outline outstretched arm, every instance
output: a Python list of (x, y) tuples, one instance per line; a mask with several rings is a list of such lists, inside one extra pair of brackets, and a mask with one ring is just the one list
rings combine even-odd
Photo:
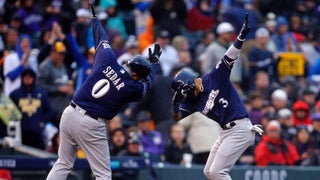
[(94, 8), (92, 4), (90, 2), (88, 6), (88, 7), (91, 14), (90, 20), (91, 18), (91, 24), (93, 31), (95, 47), (97, 50), (97, 47), (101, 41), (108, 41), (108, 37), (106, 32), (101, 23), (98, 19)]
[(250, 28), (248, 24), (248, 13), (246, 13), (244, 20), (243, 25), (239, 33), (235, 42), (229, 48), (225, 54), (223, 59), (225, 64), (231, 69), (234, 62), (238, 57), (244, 41), (246, 40), (246, 37), (250, 30)]

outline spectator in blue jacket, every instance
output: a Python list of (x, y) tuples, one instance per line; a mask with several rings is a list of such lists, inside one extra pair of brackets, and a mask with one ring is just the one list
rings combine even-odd
[(18, 107), (22, 114), (21, 124), (22, 138), (22, 142), (23, 144), (38, 148), (43, 150), (46, 148), (43, 136), (43, 132), (45, 125), (45, 123), (51, 120), (53, 113), (49, 99), (45, 91), (39, 88), (35, 84), (36, 78), (36, 74), (32, 69), (28, 68), (22, 72), (22, 79), (20, 88), (13, 91), (10, 95), (10, 97), (13, 101)]

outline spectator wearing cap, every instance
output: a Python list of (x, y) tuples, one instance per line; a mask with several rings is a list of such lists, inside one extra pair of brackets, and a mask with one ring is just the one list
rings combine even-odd
[(274, 42), (276, 46), (278, 52), (285, 52), (289, 51), (293, 52), (297, 52), (299, 51), (298, 48), (297, 41), (293, 33), (289, 31), (289, 24), (287, 19), (283, 16), (278, 16), (276, 20), (277, 23), (276, 28), (276, 32), (272, 35), (272, 39)]
[(294, 76), (286, 76), (282, 81), (282, 83), (281, 83), (288, 96), (288, 100), (291, 102), (294, 102), (299, 98), (298, 93), (299, 95), (299, 90), (300, 88), (298, 86), (298, 82)]
[(38, 82), (40, 87), (46, 91), (52, 104), (55, 115), (54, 120), (54, 124), (58, 127), (60, 117), (65, 107), (69, 106), (70, 98), (74, 92), (74, 88), (72, 84), (68, 75), (67, 69), (64, 63), (64, 59), (66, 54), (66, 48), (63, 42), (57, 40), (53, 45), (49, 55), (39, 66), (39, 75)]
[(294, 123), (292, 115), (292, 111), (291, 110), (287, 108), (282, 108), (284, 109), (280, 109), (277, 113), (277, 119), (279, 122), (281, 126), (281, 136), (285, 139), (291, 141), (295, 137), (297, 133), (297, 129)]
[(315, 141), (315, 148), (318, 150), (320, 150), (320, 113), (313, 113), (311, 116), (312, 123), (312, 127), (311, 134), (312, 137)]
[(21, 80), (21, 86), (17, 89), (10, 93), (10, 97), (22, 113), (21, 126), (22, 143), (26, 145), (38, 148), (44, 150), (47, 145), (45, 141), (43, 131), (44, 133), (45, 124), (51, 121), (53, 113), (50, 101), (45, 91), (36, 86), (36, 73), (30, 68), (23, 70)]
[(310, 109), (307, 103), (301, 100), (297, 100), (293, 105), (292, 109), (293, 113), (293, 118), (295, 126), (303, 125), (308, 126), (312, 125), (311, 124), (311, 120), (310, 117), (311, 113)]
[(160, 45), (162, 53), (160, 57), (160, 64), (163, 76), (169, 76), (171, 71), (176, 65), (180, 64), (178, 52), (171, 44), (170, 46), (170, 36), (168, 31), (166, 30), (161, 30), (157, 35), (154, 43), (148, 46), (142, 51), (142, 55), (145, 57), (148, 57), (149, 48), (151, 48), (152, 51), (155, 43), (157, 42)]
[(295, 147), (290, 141), (286, 140), (281, 137), (281, 130), (280, 123), (275, 120), (271, 120), (267, 125), (265, 133), (262, 137), (262, 141), (258, 143), (256, 147), (255, 146), (254, 154), (256, 162), (256, 165), (260, 166), (277, 165), (287, 165), (292, 166), (296, 164), (300, 159), (299, 155)]
[[(201, 73), (204, 74), (208, 73), (211, 68), (216, 65), (221, 58), (223, 56), (227, 49), (231, 44), (234, 32), (234, 28), (230, 23), (226, 22), (222, 22), (217, 26), (216, 31), (217, 36), (216, 41), (212, 42), (199, 57), (199, 61), (200, 65)], [(236, 67), (236, 66), (237, 65), (233, 66)], [(234, 61), (237, 62), (239, 61)]]
[(289, 100), (288, 102), (288, 97), (286, 93), (283, 89), (277, 89), (273, 91), (271, 95), (271, 102), (275, 109), (275, 111), (277, 111), (283, 108), (287, 108), (290, 107)]
[(274, 66), (273, 54), (267, 49), (267, 45), (269, 41), (270, 36), (269, 32), (266, 28), (260, 27), (262, 28), (257, 29), (255, 33), (255, 47), (251, 49), (248, 53), (249, 67), (250, 79), (251, 89), (254, 85), (254, 78), (255, 74), (259, 71), (266, 71), (271, 81), (275, 81), (274, 70), (273, 72)]
[(143, 153), (148, 153), (151, 161), (158, 162), (162, 160), (162, 156), (164, 155), (165, 143), (165, 142), (161, 133), (155, 130), (151, 129), (150, 124), (151, 119), (150, 118), (146, 111), (140, 111), (137, 115), (136, 119), (137, 121), (137, 125), (139, 129), (139, 133), (141, 137), (141, 142), (143, 149)]
[(171, 45), (177, 50), (179, 57), (179, 59), (180, 63), (184, 65), (184, 66), (188, 66), (192, 65), (192, 60), (190, 50), (190, 45), (189, 41), (185, 36), (181, 35), (176, 35), (172, 40), (172, 41)]
[(301, 92), (300, 99), (306, 103), (308, 104), (309, 108), (311, 111), (312, 112), (316, 111), (315, 110), (314, 108), (316, 100), (316, 93), (308, 87), (304, 89)]
[(119, 64), (123, 65), (124, 64), (125, 64), (134, 57), (138, 55), (139, 54), (138, 43), (135, 37), (136, 36), (130, 35), (127, 40), (125, 44), (125, 50), (127, 51), (120, 56), (119, 56), (117, 60)]
[(90, 15), (89, 10), (84, 8), (81, 8), (76, 11), (76, 20), (73, 22), (72, 27), (72, 31), (74, 32), (75, 38), (77, 42), (80, 49), (81, 54), (85, 54), (87, 49), (87, 37), (90, 26), (88, 18)]
[(25, 34), (21, 34), (18, 39), (16, 43), (16, 51), (7, 55), (4, 60), (3, 72), (4, 78), (5, 76), (4, 85), (4, 91), (7, 97), (14, 90), (20, 87), (21, 83), (21, 74), (23, 70), (23, 69), (28, 68), (28, 67), (33, 69), (36, 73), (38, 72), (37, 51), (36, 49), (32, 49), (32, 44), (31, 46), (32, 41), (30, 37), (29, 36)]

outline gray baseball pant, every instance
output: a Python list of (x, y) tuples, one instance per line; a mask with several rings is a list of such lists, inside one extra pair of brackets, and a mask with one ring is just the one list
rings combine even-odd
[(76, 108), (69, 106), (64, 110), (61, 118), (60, 125), (60, 143), (58, 153), (58, 159), (55, 163), (53, 167), (47, 177), (47, 180), (63, 180), (67, 179), (68, 174), (71, 172), (76, 158), (76, 153), (79, 147), (83, 150), (89, 163), (91, 169), (96, 179), (97, 180), (111, 180), (110, 155), (106, 129), (106, 121), (102, 120), (97, 120), (85, 115), (85, 111), (77, 106)]
[(244, 118), (235, 121), (236, 125), (230, 129), (222, 130), (220, 135), (217, 140), (212, 147), (204, 169), (204, 173), (209, 180), (232, 180), (228, 173), (233, 167), (236, 162), (240, 157), (245, 150), (252, 144), (253, 144), (255, 136), (255, 132), (251, 130), (252, 124), (249, 118)]

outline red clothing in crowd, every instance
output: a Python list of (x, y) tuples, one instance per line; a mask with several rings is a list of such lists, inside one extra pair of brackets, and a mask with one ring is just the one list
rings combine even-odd
[(202, 31), (210, 30), (213, 26), (215, 22), (214, 23), (214, 19), (212, 15), (208, 15), (202, 14), (196, 6), (189, 11), (188, 10), (187, 21), (187, 26), (189, 31), (193, 32), (201, 30)]
[(255, 149), (254, 155), (255, 155), (256, 164), (259, 166), (276, 165), (294, 165), (296, 161), (300, 159), (299, 155), (294, 145), (288, 141), (287, 140), (279, 139), (270, 139), (265, 134), (262, 138), (262, 141), (258, 143)]
[[(311, 125), (310, 112), (310, 110), (308, 104), (306, 102), (299, 100), (297, 101), (293, 104), (293, 118), (295, 126), (298, 127), (300, 125)], [(302, 119), (298, 119), (295, 113), (295, 111), (297, 111), (298, 110), (305, 110), (306, 112), (306, 117)]]

